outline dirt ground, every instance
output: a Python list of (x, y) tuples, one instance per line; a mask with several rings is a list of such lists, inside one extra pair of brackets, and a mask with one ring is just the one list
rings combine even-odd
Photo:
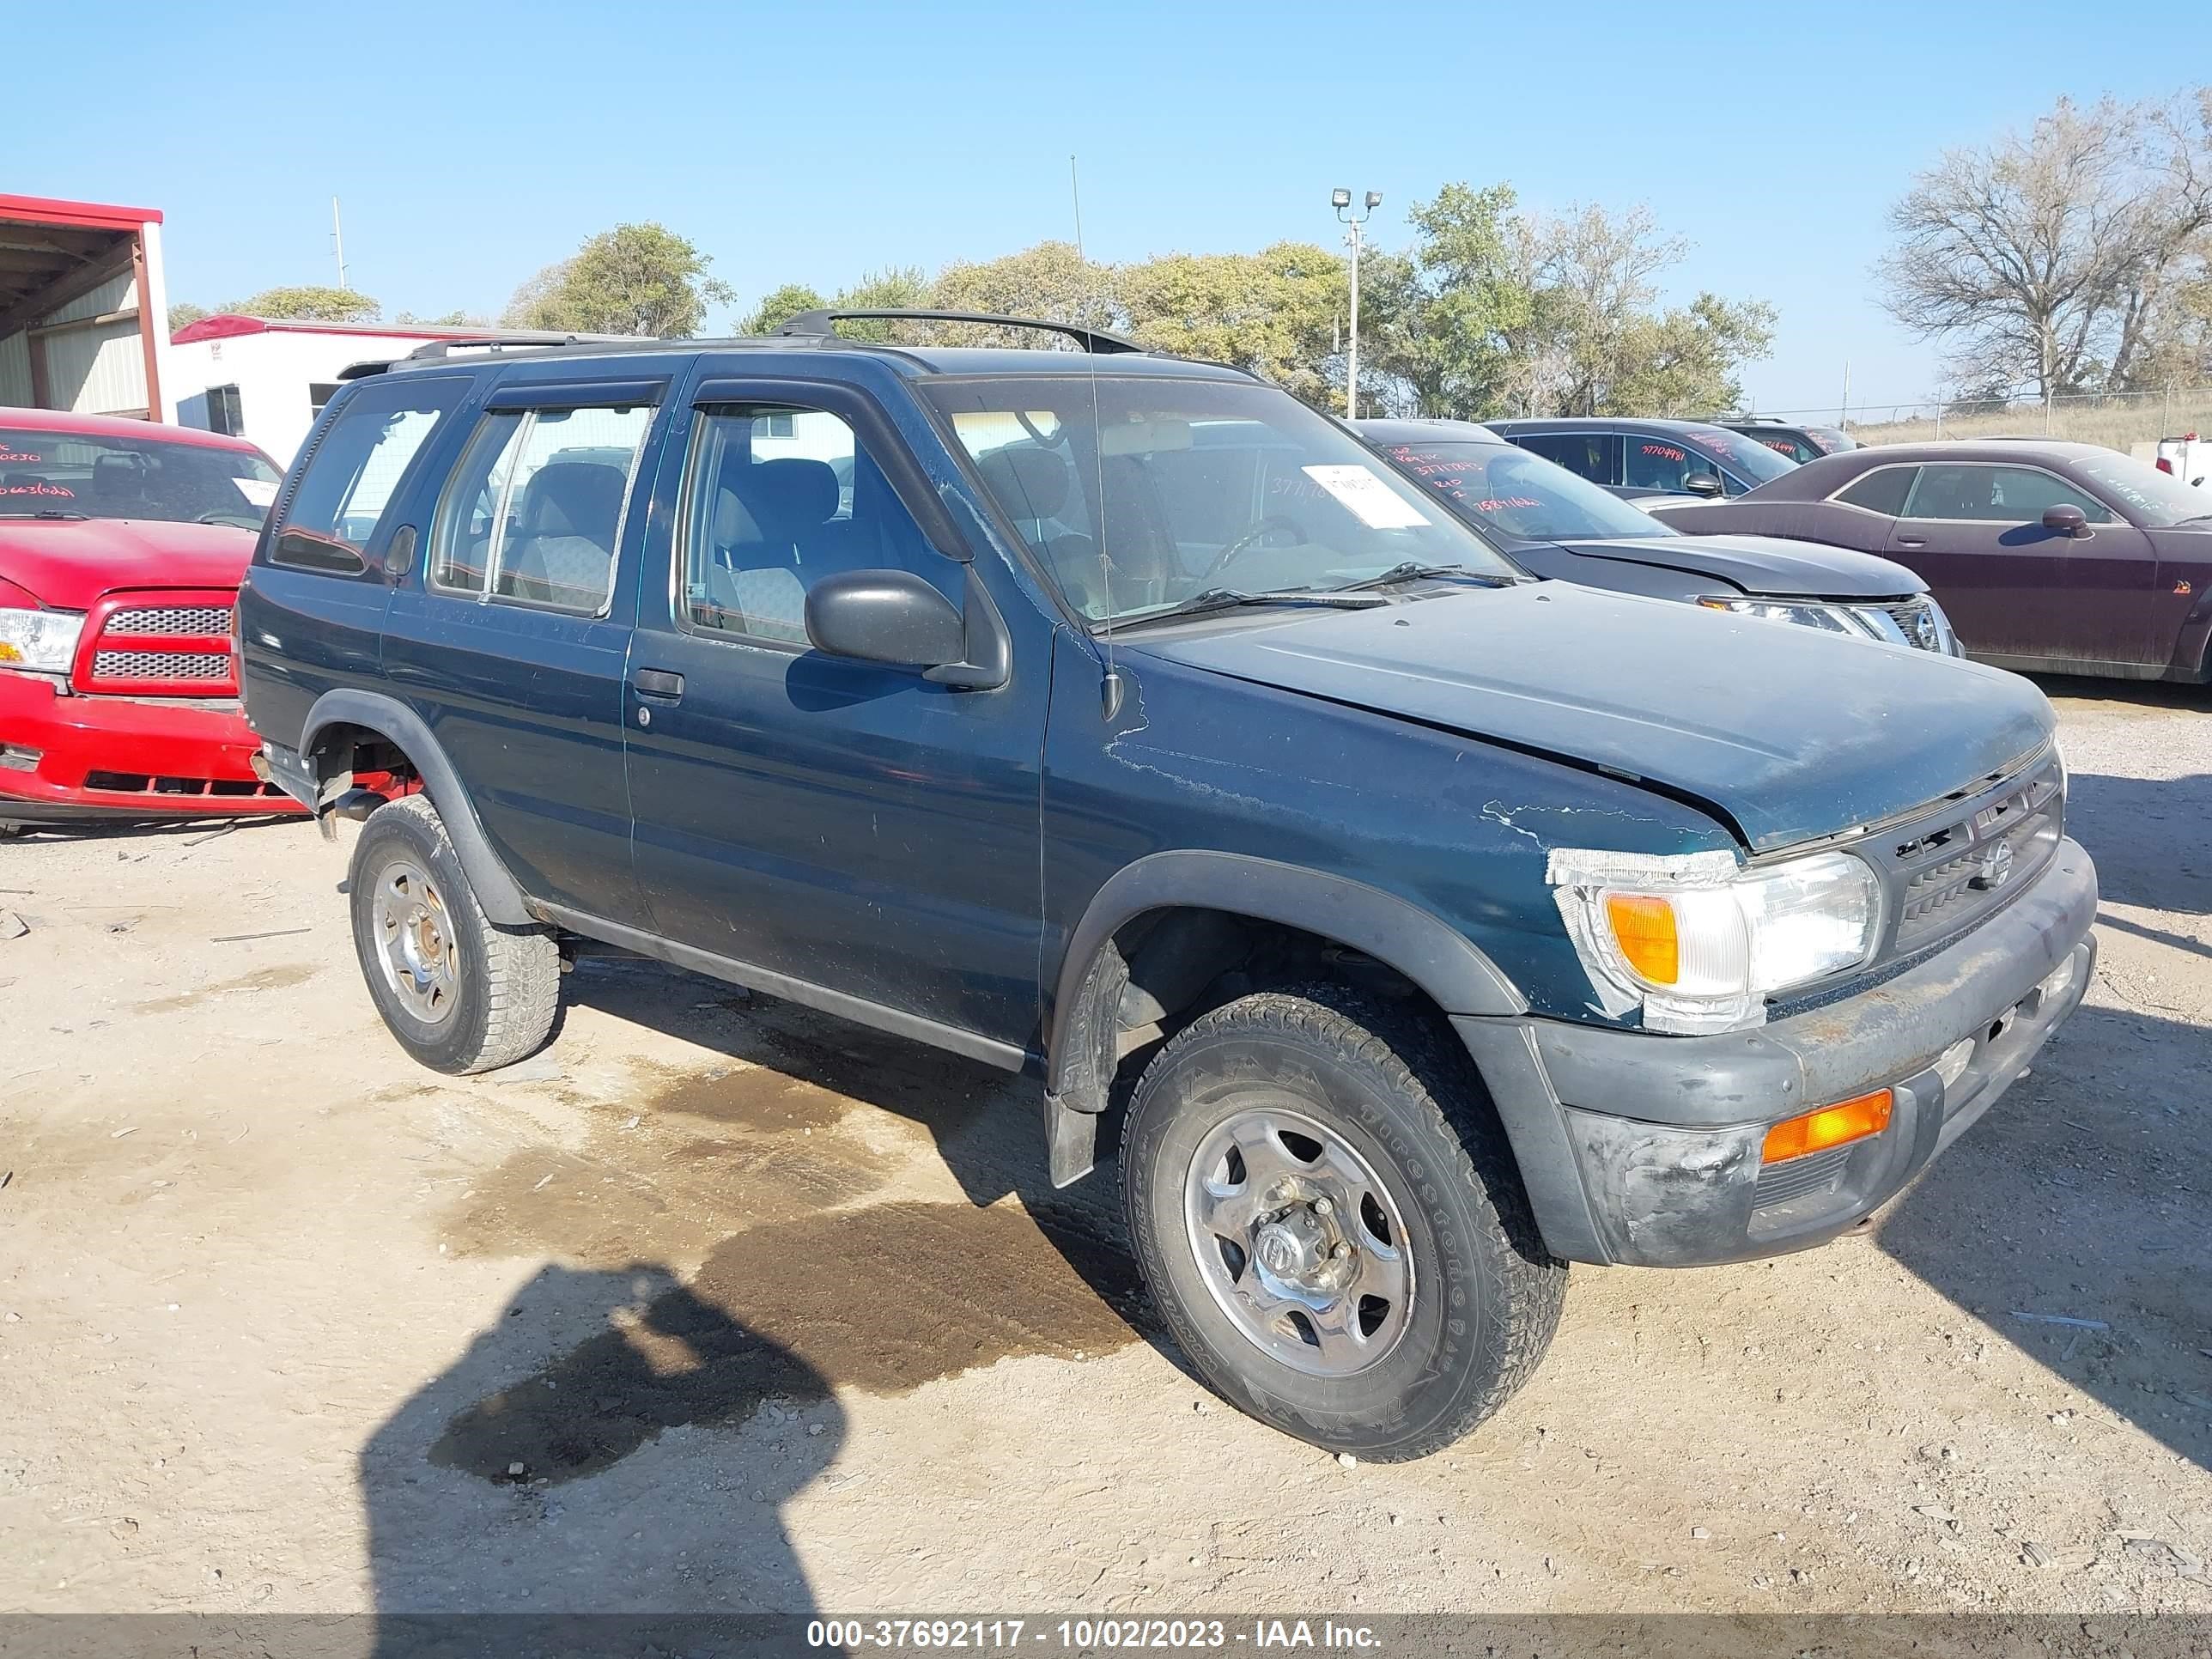
[(0, 925), (0, 1611), (1192, 1611), (2212, 1610), (2212, 696), (2053, 683), (2073, 772), (2073, 827), (2103, 872), (2102, 970), (2084, 1008), (2027, 1079), (1869, 1236), (1766, 1264), (1683, 1273), (1577, 1268), (1552, 1358), (1506, 1412), (1455, 1449), (1416, 1465), (1345, 1467), (1215, 1402), (1164, 1352), (1116, 1238), (1110, 1176), (1056, 1195), (1045, 1185), (1031, 1085), (639, 962), (587, 959), (549, 1054), (494, 1078), (454, 1082), (414, 1069), (385, 1036), (360, 981), (344, 921), (343, 856), (303, 824), (24, 840), (1, 845)]

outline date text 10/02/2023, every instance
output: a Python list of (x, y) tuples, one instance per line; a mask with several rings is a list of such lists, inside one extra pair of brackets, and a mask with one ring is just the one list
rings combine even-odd
[(1062, 1650), (1159, 1650), (1200, 1653), (1234, 1650), (1237, 1647), (1259, 1650), (1329, 1649), (1355, 1651), (1375, 1651), (1382, 1644), (1370, 1627), (1297, 1619), (1260, 1618), (1242, 1629), (1219, 1619), (1036, 1620), (999, 1618), (821, 1620), (809, 1621), (807, 1645), (817, 1648), (905, 1650), (1018, 1650), (1030, 1644), (1051, 1644)]

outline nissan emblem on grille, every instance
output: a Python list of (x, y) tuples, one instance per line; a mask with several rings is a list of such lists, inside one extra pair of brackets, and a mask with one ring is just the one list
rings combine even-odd
[(2001, 840), (1989, 846), (1981, 855), (1979, 872), (1971, 879), (1969, 885), (1979, 890), (1992, 890), (2002, 886), (2010, 877), (2014, 859), (2014, 850), (2009, 842)]

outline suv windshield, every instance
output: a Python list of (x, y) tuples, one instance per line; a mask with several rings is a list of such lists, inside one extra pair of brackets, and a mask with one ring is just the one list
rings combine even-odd
[(1379, 447), (1402, 469), (1444, 499), (1464, 520), (1507, 537), (1529, 541), (1668, 537), (1680, 533), (1604, 489), (1541, 457), (1510, 443), (1449, 441), (1384, 443)]
[(2073, 457), (2075, 469), (2128, 508), (2148, 527), (2169, 527), (2191, 522), (2212, 522), (2212, 491), (2194, 485), (2128, 455), (2099, 451), (2087, 457)]
[(1690, 425), (1683, 428), (1681, 435), (1754, 488), (1793, 470), (1797, 462), (1770, 447), (1765, 442), (1717, 427)]
[(282, 475), (256, 452), (149, 437), (120, 437), (0, 428), (0, 518), (51, 516), (211, 523), (258, 529), (274, 501)]
[(1462, 567), (1468, 574), (1510, 580), (1522, 573), (1355, 439), (1284, 392), (1255, 383), (1103, 375), (945, 380), (921, 388), (945, 415), (991, 494), (1078, 610), (1093, 621), (1137, 616), (1220, 588), (1255, 594), (1346, 588), (1403, 565)]

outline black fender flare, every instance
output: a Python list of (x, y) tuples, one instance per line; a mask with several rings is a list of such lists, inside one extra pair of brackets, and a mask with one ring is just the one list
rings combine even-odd
[(378, 733), (404, 752), (422, 779), (423, 790), (436, 809), (483, 910), (493, 923), (511, 928), (542, 925), (489, 839), (453, 766), (425, 721), (413, 710), (392, 696), (352, 688), (337, 688), (316, 699), (304, 723), (300, 753), (311, 757), (325, 733), (335, 726), (355, 726)]
[(1398, 896), (1352, 879), (1253, 855), (1208, 850), (1174, 850), (1149, 854), (1121, 869), (1097, 890), (1073, 933), (1057, 973), (1048, 1053), (1048, 1091), (1073, 1109), (1100, 1110), (1106, 1103), (1079, 1035), (1093, 1024), (1084, 1006), (1086, 992), (1094, 997), (1109, 977), (1092, 971), (1115, 933), (1134, 918), (1158, 908), (1192, 908), (1294, 927), (1354, 949), (1394, 969), (1426, 993), (1446, 1015), (1525, 1015), (1529, 1006), (1512, 981), (1468, 939), (1443, 919)]

